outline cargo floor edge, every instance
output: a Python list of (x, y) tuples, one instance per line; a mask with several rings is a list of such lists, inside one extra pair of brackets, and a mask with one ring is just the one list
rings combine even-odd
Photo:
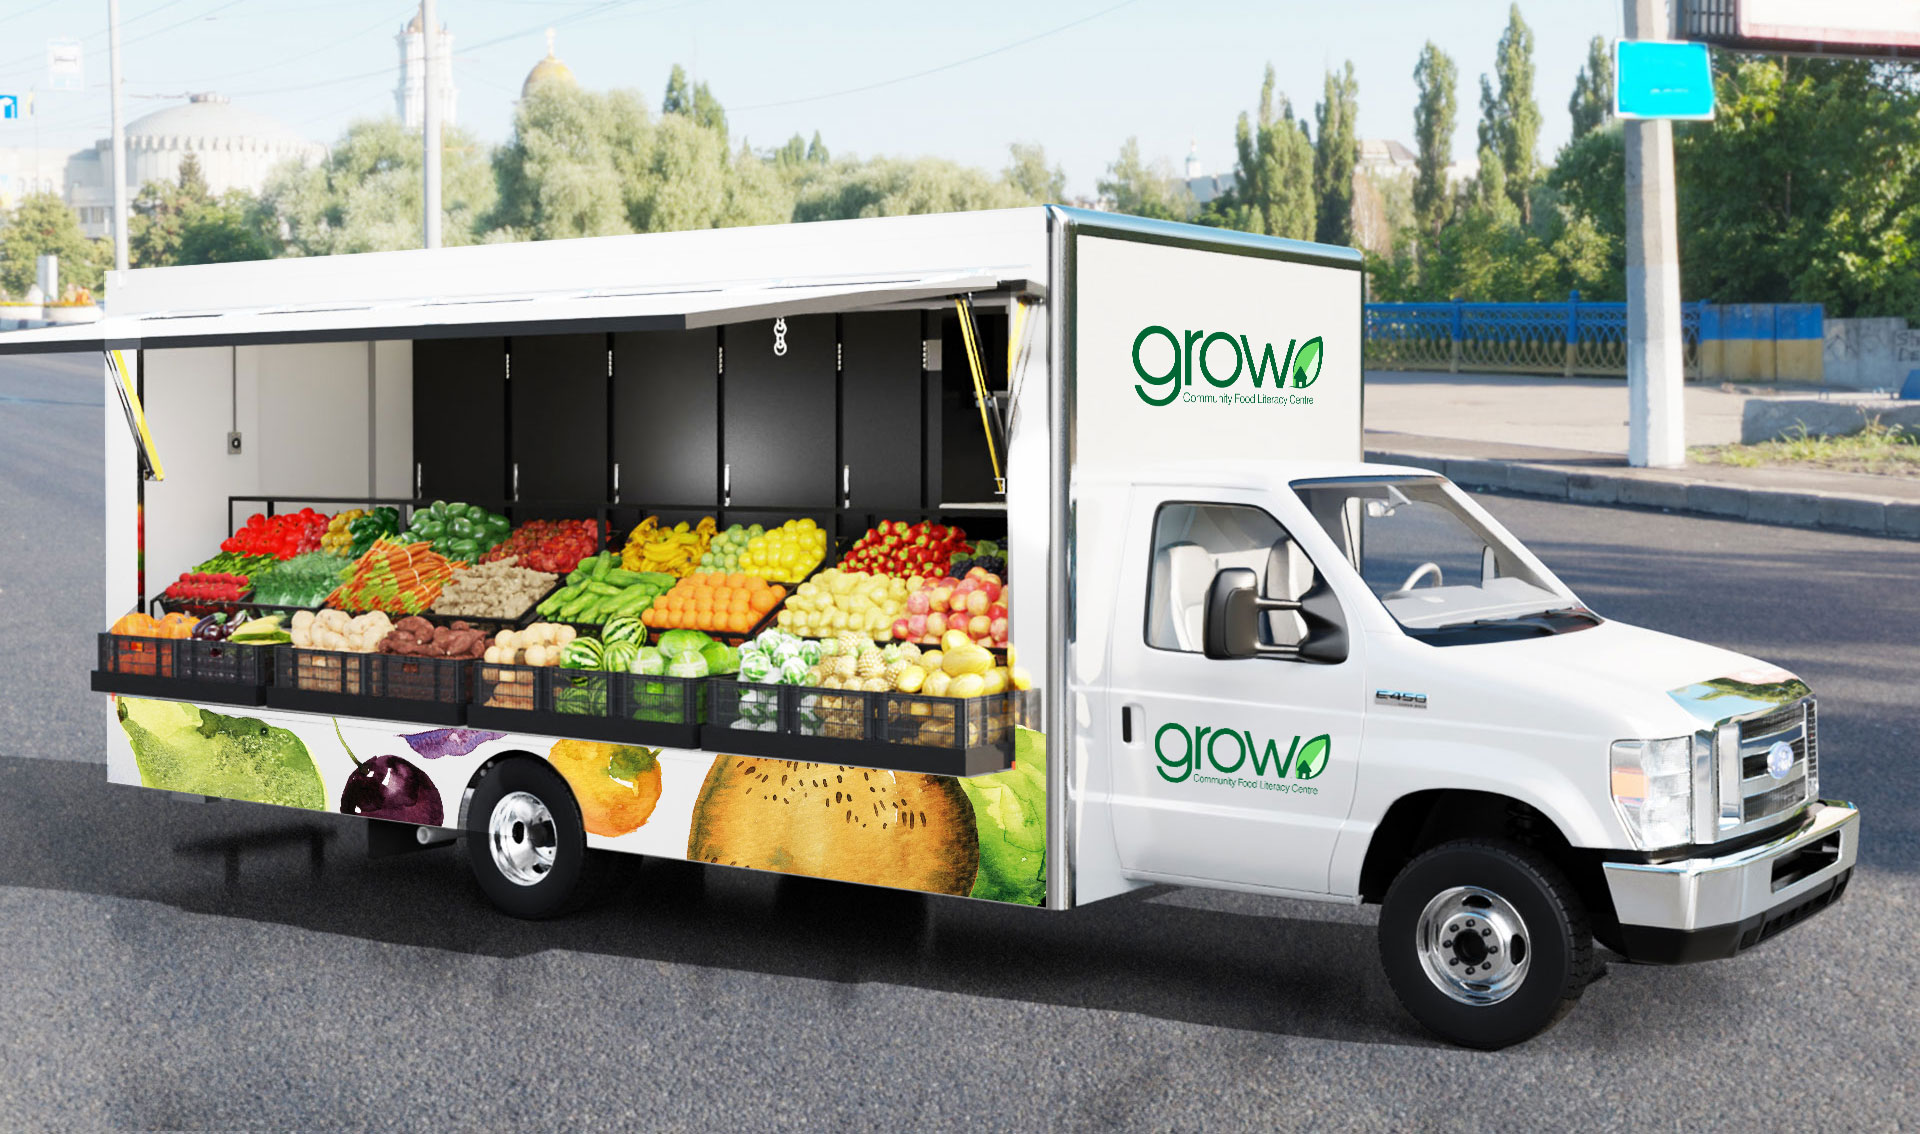
[(700, 747), (715, 753), (775, 758), (793, 761), (841, 765), (964, 778), (1007, 770), (1013, 762), (1011, 739), (1006, 746), (979, 745), (968, 748), (923, 746), (867, 739), (844, 739), (707, 725), (700, 730)]
[(247, 707), (260, 707), (266, 703), (267, 686), (93, 670), (90, 674), (90, 687), (95, 692), (197, 703), (211, 703)]

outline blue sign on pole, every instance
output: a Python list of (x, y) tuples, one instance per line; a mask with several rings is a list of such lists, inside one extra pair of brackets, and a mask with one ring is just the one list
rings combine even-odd
[(0, 94), (0, 120), (19, 119), (19, 104), (17, 96), (8, 94)]
[(1624, 119), (1664, 119), (1711, 120), (1714, 113), (1714, 95), (1709, 50), (1704, 43), (1620, 40), (1616, 42), (1615, 67), (1615, 115)]

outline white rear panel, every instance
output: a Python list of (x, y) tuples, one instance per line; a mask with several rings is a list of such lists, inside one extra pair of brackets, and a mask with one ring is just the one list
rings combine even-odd
[(1361, 271), (1122, 239), (1082, 235), (1074, 242), (1074, 341), (1075, 467), (1204, 459), (1361, 459)]

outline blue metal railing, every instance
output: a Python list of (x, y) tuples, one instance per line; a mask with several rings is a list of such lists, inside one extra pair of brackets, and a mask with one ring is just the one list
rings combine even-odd
[[(1623, 376), (1626, 372), (1626, 304), (1617, 302), (1581, 302), (1576, 291), (1563, 303), (1370, 303), (1365, 307), (1365, 366), (1376, 369), (1478, 371)], [(1686, 375), (1699, 376), (1702, 323), (1709, 304), (1698, 302), (1681, 305)]]

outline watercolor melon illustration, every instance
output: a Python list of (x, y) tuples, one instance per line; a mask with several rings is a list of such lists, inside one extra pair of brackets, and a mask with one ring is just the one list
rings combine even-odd
[(587, 832), (611, 838), (629, 833), (648, 822), (661, 796), (662, 782), (657, 749), (579, 740), (557, 740), (548, 757), (553, 767), (566, 779), (578, 802)]
[(1035, 904), (1044, 900), (1044, 756), (1038, 745), (1023, 746), (1015, 769), (967, 779), (740, 756), (716, 757), (694, 806), (687, 856), (692, 860), (935, 893)]
[(187, 703), (119, 697), (115, 712), (132, 748), (143, 785), (151, 788), (323, 811), (328, 807), (324, 784), (307, 748), (296, 734), (255, 718), (223, 715)]

